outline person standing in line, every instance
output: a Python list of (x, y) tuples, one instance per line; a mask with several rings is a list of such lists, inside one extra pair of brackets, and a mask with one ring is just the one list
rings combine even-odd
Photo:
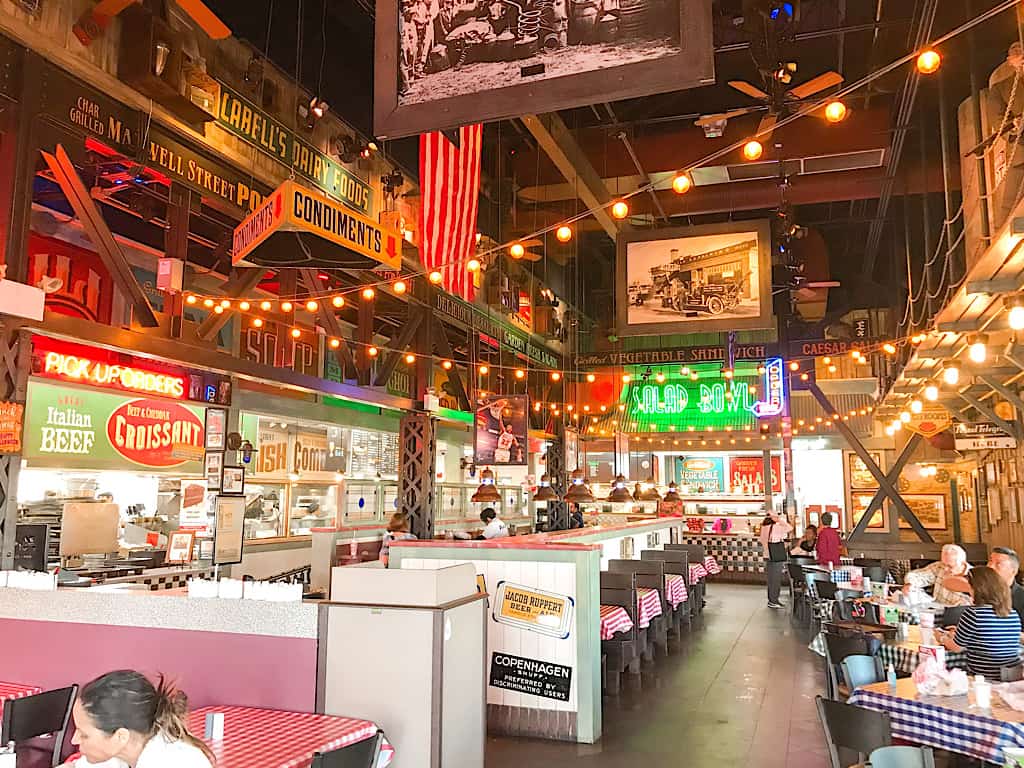
[(816, 541), (817, 563), (820, 565), (838, 567), (840, 562), (841, 549), (842, 545), (838, 530), (832, 526), (833, 517), (830, 512), (825, 512), (820, 517), (821, 524)]
[(760, 534), (760, 539), (764, 548), (768, 597), (768, 608), (779, 609), (784, 607), (780, 601), (783, 574), (788, 558), (786, 540), (790, 533), (794, 530), (785, 515), (771, 511), (763, 521)]

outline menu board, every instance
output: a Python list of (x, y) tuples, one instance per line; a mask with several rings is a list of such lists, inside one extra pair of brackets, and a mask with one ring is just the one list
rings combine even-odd
[(351, 429), (351, 453), (350, 472), (355, 476), (394, 475), (398, 473), (398, 434), (355, 429)]
[(245, 504), (245, 496), (228, 496), (218, 495), (216, 505), (216, 514), (213, 565), (226, 565), (240, 563), (242, 559)]

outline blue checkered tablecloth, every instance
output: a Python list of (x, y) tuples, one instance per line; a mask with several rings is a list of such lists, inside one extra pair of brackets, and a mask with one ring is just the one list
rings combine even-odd
[(992, 710), (983, 712), (972, 708), (966, 696), (950, 697), (918, 696), (912, 679), (900, 680), (896, 693), (889, 693), (885, 683), (855, 690), (847, 703), (890, 714), (893, 737), (906, 741), (954, 752), (997, 764), (1003, 764), (1002, 750), (1007, 747), (1024, 747), (1024, 723), (1011, 721), (1024, 719), (1024, 715), (1010, 710), (994, 694)]
[[(879, 655), (884, 670), (891, 663), (896, 671), (903, 674), (912, 674), (918, 663), (918, 651), (907, 647), (882, 643), (879, 649)], [(946, 667), (950, 669), (957, 668), (967, 670), (966, 653), (960, 653), (946, 652)]]

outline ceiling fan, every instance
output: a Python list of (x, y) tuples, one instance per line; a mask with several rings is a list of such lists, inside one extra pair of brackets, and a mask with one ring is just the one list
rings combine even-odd
[(745, 80), (729, 80), (728, 85), (746, 95), (763, 103), (756, 106), (745, 107), (714, 114), (702, 115), (694, 124), (703, 127), (707, 138), (716, 138), (722, 135), (727, 121), (734, 117), (758, 111), (767, 110), (760, 122), (757, 131), (757, 139), (763, 143), (770, 141), (777, 120), (786, 114), (793, 103), (808, 98), (843, 82), (843, 77), (835, 71), (828, 71), (792, 88), (787, 87), (796, 69), (796, 62), (789, 62), (771, 71), (761, 71), (770, 93)]
[[(132, 5), (142, 0), (100, 0), (95, 6), (84, 12), (75, 24), (73, 31), (82, 44), (88, 46), (109, 24), (110, 20)], [(180, 7), (202, 28), (211, 39), (218, 40), (231, 36), (231, 30), (200, 0), (175, 0)]]
[(538, 246), (543, 246), (543, 241), (535, 238), (518, 242), (525, 248), (523, 255), (518, 257), (510, 254), (511, 258), (521, 261), (525, 261), (536, 262), (544, 258), (544, 253), (531, 250), (531, 248)]

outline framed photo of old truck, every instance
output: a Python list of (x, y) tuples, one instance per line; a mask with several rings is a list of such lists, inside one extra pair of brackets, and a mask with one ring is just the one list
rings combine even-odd
[(771, 228), (767, 219), (688, 227), (637, 231), (620, 234), (617, 243), (617, 326), (619, 336), (651, 335), (761, 329), (773, 327), (771, 284)]

